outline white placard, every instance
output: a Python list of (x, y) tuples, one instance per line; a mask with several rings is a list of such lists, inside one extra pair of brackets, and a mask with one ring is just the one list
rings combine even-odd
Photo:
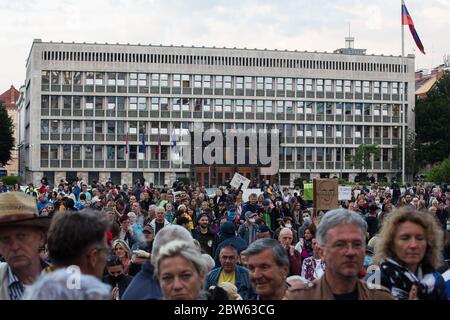
[(246, 189), (245, 191), (244, 189), (243, 196), (243, 202), (245, 202), (249, 201), (249, 195), (253, 193), (254, 193), (258, 196), (262, 193), (260, 189)]
[(340, 201), (351, 200), (352, 194), (352, 187), (350, 186), (339, 186), (338, 196), (338, 200)]
[(130, 128), (129, 129), (129, 133), (132, 134), (136, 134), (137, 133), (137, 129), (132, 127)]
[(236, 188), (237, 190), (242, 183), (241, 191), (242, 190), (246, 190), (248, 187), (250, 183), (250, 180), (244, 176), (239, 174), (240, 173), (235, 173), (230, 183), (230, 186)]

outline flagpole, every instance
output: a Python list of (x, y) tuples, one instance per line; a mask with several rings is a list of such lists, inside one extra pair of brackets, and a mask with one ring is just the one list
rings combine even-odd
[[(405, 84), (405, 80), (404, 57), (404, 30), (403, 17), (403, 13), (401, 12), (402, 19), (401, 20), (401, 39), (402, 37), (401, 46), (401, 56), (402, 88), (401, 96), (402, 106), (402, 113), (403, 111), (402, 118), (402, 183), (405, 184), (405, 163), (406, 155), (405, 157), (406, 149), (406, 120), (405, 99), (405, 95), (406, 91)], [(401, 10), (403, 10), (404, 0), (401, 0)]]

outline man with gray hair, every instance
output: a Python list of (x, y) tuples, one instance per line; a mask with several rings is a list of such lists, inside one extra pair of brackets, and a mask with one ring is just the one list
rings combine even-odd
[(290, 299), (299, 300), (392, 300), (392, 297), (387, 289), (379, 286), (373, 287), (369, 287), (367, 283), (359, 279), (359, 272), (362, 270), (365, 253), (365, 249), (367, 224), (361, 216), (354, 212), (344, 209), (334, 209), (325, 214), (320, 223), (317, 230), (316, 237), (319, 247), (319, 253), (327, 267), (324, 274), (321, 278), (314, 281), (312, 286), (303, 289), (291, 294)]
[(161, 229), (171, 224), (165, 218), (165, 209), (162, 207), (156, 207), (155, 210), (155, 217), (149, 224), (153, 229), (155, 233), (156, 236)]
[(257, 300), (282, 300), (284, 297), (286, 289), (286, 285), (285, 281), (289, 272), (289, 260), (286, 251), (276, 239), (259, 239), (252, 243), (246, 250), (247, 259), (250, 279), (257, 295)]
[(158, 234), (155, 237), (153, 244), (151, 255), (151, 261), (146, 261), (142, 267), (141, 271), (139, 271), (133, 279), (122, 296), (122, 300), (153, 300), (162, 298), (162, 294), (160, 286), (154, 276), (154, 262), (160, 248), (167, 243), (173, 240), (178, 240), (193, 241), (191, 233), (186, 229), (177, 225), (169, 225), (160, 230)]

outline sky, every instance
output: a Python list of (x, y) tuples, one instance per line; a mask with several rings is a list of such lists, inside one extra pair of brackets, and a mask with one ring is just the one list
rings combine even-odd
[[(366, 48), (368, 54), (401, 55), (400, 0), (188, 0), (0, 0), (0, 92), (6, 91), (13, 84), (17, 89), (24, 83), (26, 60), (34, 38), (38, 38), (44, 41), (63, 42), (119, 43), (164, 45), (205, 46), (227, 47), (330, 52), (344, 46), (344, 37), (350, 32), (355, 38), (355, 48)], [(429, 69), (442, 63), (444, 55), (450, 54), (450, 38), (448, 34), (450, 23), (450, 0), (406, 0), (406, 4), (425, 49), (426, 55), (422, 55), (415, 45), (408, 28), (405, 28), (405, 54), (416, 54), (416, 69), (422, 68)]]

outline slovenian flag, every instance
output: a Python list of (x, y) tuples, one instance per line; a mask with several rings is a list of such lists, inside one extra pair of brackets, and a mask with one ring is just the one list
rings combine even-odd
[(172, 148), (174, 149), (176, 147), (177, 141), (176, 132), (175, 134), (175, 129), (173, 129), (172, 136)]
[(145, 157), (146, 146), (145, 143), (145, 130), (143, 127), (141, 130), (141, 138), (140, 153), (143, 153), (144, 155), (144, 159)]
[(409, 13), (403, 0), (402, 1), (402, 25), (408, 25), (413, 38), (417, 46), (422, 53), (425, 54), (424, 47), (418, 35), (414, 26), (414, 23)]

